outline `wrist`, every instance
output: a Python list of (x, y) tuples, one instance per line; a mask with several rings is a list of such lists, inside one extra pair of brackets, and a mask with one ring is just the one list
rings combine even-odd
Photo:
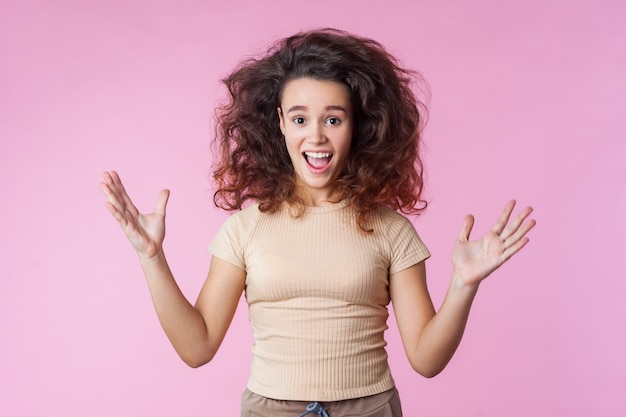
[(160, 247), (152, 251), (146, 252), (136, 252), (142, 265), (155, 265), (163, 263), (166, 261), (163, 249), (164, 248)]
[(479, 280), (473, 281), (467, 278), (461, 271), (455, 270), (452, 275), (451, 286), (456, 289), (464, 291), (473, 292), (475, 293), (478, 289), (481, 281)]

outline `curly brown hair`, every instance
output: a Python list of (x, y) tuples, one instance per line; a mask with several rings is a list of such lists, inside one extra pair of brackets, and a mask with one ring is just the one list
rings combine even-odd
[(300, 78), (339, 82), (348, 86), (350, 91), (355, 123), (350, 153), (343, 172), (335, 183), (343, 198), (348, 199), (357, 212), (357, 224), (365, 231), (368, 215), (382, 204), (410, 215), (417, 214), (428, 205), (421, 197), (423, 189), (423, 164), (420, 157), (421, 130), (426, 108), (414, 95), (415, 81), (423, 81), (417, 72), (401, 68), (397, 60), (379, 42), (334, 29), (321, 29), (294, 35), (276, 42), (263, 57), (244, 60), (223, 82), (230, 92), (227, 101), (216, 109), (216, 143), (220, 150), (213, 175), (217, 184), (214, 200), (216, 206), (228, 210), (240, 210), (248, 200), (258, 202), (260, 211), (275, 212), (285, 201), (303, 213), (304, 203), (297, 193), (294, 170), (281, 132), (277, 113), (284, 87), (288, 81)]

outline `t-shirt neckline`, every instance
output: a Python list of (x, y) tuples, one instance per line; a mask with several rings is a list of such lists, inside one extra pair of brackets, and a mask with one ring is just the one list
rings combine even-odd
[(338, 202), (325, 202), (320, 205), (316, 206), (305, 206), (305, 213), (327, 213), (337, 211), (347, 207), (350, 203), (348, 199), (345, 199)]

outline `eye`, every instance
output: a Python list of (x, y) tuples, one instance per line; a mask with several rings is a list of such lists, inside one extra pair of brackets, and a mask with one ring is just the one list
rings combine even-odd
[(298, 125), (303, 124), (305, 123), (305, 119), (303, 117), (299, 116), (297, 117), (295, 117), (292, 119), (294, 123)]
[(339, 118), (335, 117), (329, 117), (326, 121), (327, 124), (332, 125), (338, 125), (342, 122), (341, 121)]

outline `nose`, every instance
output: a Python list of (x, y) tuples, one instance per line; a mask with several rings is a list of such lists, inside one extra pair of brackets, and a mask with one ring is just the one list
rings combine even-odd
[(325, 142), (326, 138), (323, 126), (323, 124), (319, 123), (313, 123), (310, 125), (310, 129), (307, 136), (307, 142), (314, 144), (320, 144)]

